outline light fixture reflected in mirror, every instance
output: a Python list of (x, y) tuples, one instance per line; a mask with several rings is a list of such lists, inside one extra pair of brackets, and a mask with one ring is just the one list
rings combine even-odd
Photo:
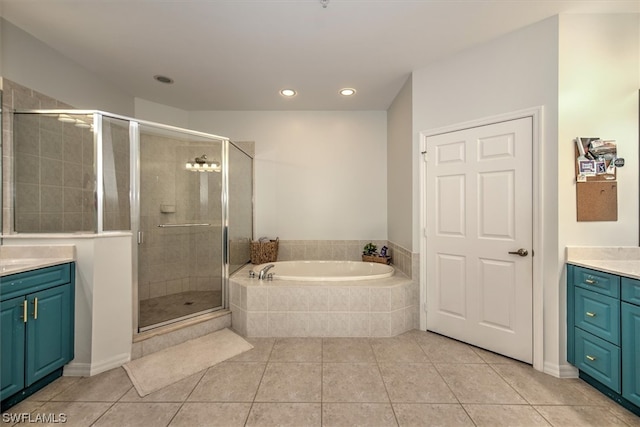
[(185, 166), (187, 170), (198, 172), (220, 172), (220, 163), (215, 161), (209, 161), (206, 154), (204, 154), (199, 157), (197, 157), (192, 161), (187, 161)]

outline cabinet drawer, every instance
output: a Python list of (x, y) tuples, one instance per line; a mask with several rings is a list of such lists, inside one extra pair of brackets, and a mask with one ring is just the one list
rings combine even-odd
[(71, 264), (67, 263), (43, 268), (15, 274), (3, 277), (0, 286), (0, 293), (2, 296), (2, 300), (19, 296), (71, 282)]
[(636, 280), (624, 277), (621, 280), (621, 298), (622, 300), (632, 304), (640, 305), (640, 280)]
[(573, 278), (574, 285), (615, 298), (619, 298), (620, 294), (620, 277), (615, 275), (597, 271), (582, 267), (575, 266)]
[(584, 331), (575, 327), (575, 351), (576, 367), (589, 375), (609, 388), (619, 393), (621, 392), (620, 381), (620, 348), (610, 343)]
[(579, 287), (575, 289), (575, 326), (576, 326), (616, 345), (620, 345), (620, 303), (618, 299), (608, 297)]

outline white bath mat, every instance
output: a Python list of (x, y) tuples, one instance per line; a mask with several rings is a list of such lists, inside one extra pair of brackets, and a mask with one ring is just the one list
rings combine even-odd
[(253, 346), (241, 337), (228, 329), (224, 329), (215, 332), (160, 351), (129, 362), (123, 366), (140, 396), (142, 397), (194, 374), (198, 372), (253, 348)]

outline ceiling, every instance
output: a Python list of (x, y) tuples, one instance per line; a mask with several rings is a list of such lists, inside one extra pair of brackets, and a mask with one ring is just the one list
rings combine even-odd
[[(131, 96), (187, 110), (386, 110), (412, 71), (445, 57), (559, 13), (640, 13), (640, 0), (579, 0), (329, 0), (326, 9), (321, 0), (0, 0), (0, 15)], [(278, 91), (286, 86), (299, 92), (294, 98), (284, 99)], [(337, 93), (342, 87), (354, 87), (358, 92), (348, 99)], [(161, 84), (152, 78), (160, 73), (175, 80), (171, 85)]]

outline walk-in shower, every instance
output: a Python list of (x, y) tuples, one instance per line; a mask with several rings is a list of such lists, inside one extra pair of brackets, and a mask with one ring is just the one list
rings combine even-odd
[(141, 331), (227, 307), (226, 292), (228, 275), (248, 262), (252, 227), (253, 159), (250, 155), (224, 137), (96, 111), (62, 110), (15, 111), (13, 115), (14, 142), (13, 233), (105, 233), (131, 230), (132, 236), (134, 301), (138, 303), (134, 313), (135, 328)]

